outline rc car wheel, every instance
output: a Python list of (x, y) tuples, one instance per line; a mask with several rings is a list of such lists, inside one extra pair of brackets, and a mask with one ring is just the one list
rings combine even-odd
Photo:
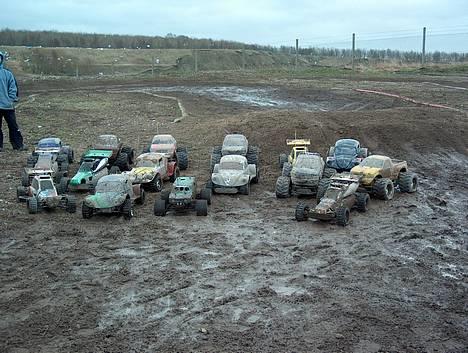
[(162, 191), (160, 196), (161, 200), (163, 200), (167, 203), (169, 201), (170, 191)]
[(186, 170), (188, 167), (188, 156), (187, 152), (183, 151), (178, 151), (176, 152), (178, 167), (179, 165), (180, 170)]
[(203, 188), (205, 189), (202, 189), (200, 194), (200, 198), (207, 201), (208, 205), (211, 205), (211, 202), (212, 190), (208, 188)]
[(207, 216), (208, 209), (206, 200), (195, 200), (195, 208), (197, 216)]
[(368, 155), (368, 149), (366, 148), (360, 148), (358, 153), (358, 157), (361, 158), (366, 158)]
[(68, 190), (69, 183), (69, 179), (70, 178), (62, 177), (59, 182), (57, 189), (58, 194), (65, 194)]
[(76, 199), (74, 196), (70, 195), (68, 195), (66, 201), (66, 211), (70, 213), (76, 213)]
[(134, 215), (133, 204), (131, 200), (129, 198), (125, 200), (122, 206), (122, 212), (124, 216), (124, 218), (128, 220), (132, 218)]
[(213, 190), (213, 183), (211, 179), (207, 181), (205, 187), (207, 189)]
[(310, 209), (305, 203), (301, 202), (299, 202), (296, 207), (295, 213), (295, 217), (297, 221), (307, 221), (309, 217), (309, 213)]
[(282, 176), (286, 177), (290, 177), (290, 176), (292, 169), (292, 164), (288, 162), (286, 163), (284, 163), (282, 171)]
[(174, 183), (176, 179), (180, 176), (180, 171), (178, 167), (175, 168), (177, 169), (175, 169), (173, 174), (170, 177), (170, 182)]
[(321, 202), (320, 201), (324, 196), (327, 190), (331, 183), (331, 180), (327, 178), (322, 178), (319, 182), (316, 195), (317, 203)]
[(346, 226), (349, 222), (350, 215), (350, 211), (349, 208), (345, 207), (340, 207), (336, 210), (336, 214), (337, 224), (341, 226)]
[(418, 185), (418, 179), (416, 173), (402, 172), (399, 175), (398, 181), (397, 181), (400, 188), (401, 192), (412, 193), (417, 191)]
[(213, 149), (212, 154), (217, 154), (221, 155), (222, 153), (222, 146), (214, 146)]
[(96, 191), (96, 184), (90, 184), (88, 188), (88, 191), (90, 195), (94, 195)]
[(30, 214), (34, 214), (38, 213), (39, 208), (38, 201), (35, 197), (32, 197), (27, 200), (27, 202), (28, 210)]
[(17, 201), (20, 202), (25, 202), (26, 200), (25, 198), (28, 194), (28, 189), (27, 187), (19, 186), (17, 188)]
[(167, 211), (166, 205), (166, 201), (162, 199), (159, 199), (155, 201), (154, 206), (154, 215), (157, 216), (165, 216)]
[(290, 180), (289, 178), (284, 176), (280, 176), (277, 180), (276, 184), (276, 188), (275, 190), (277, 199), (278, 198), (285, 198), (290, 197)]
[(72, 164), (74, 161), (74, 152), (72, 148), (69, 148), (67, 152), (68, 162), (70, 164)]
[(368, 194), (366, 193), (356, 193), (356, 207), (359, 212), (365, 212), (368, 210), (368, 206), (370, 201), (370, 198)]
[(246, 183), (248, 184), (239, 187), (239, 191), (241, 194), (248, 195), (250, 194), (250, 183)]
[(117, 157), (114, 164), (120, 168), (120, 170), (125, 171), (129, 171), (130, 169), (130, 167), (129, 158), (127, 154), (123, 152), (121, 152)]
[(257, 153), (248, 153), (246, 156), (246, 157), (248, 164), (254, 164), (257, 168), (258, 166), (258, 157)]
[(142, 205), (145, 203), (146, 196), (145, 191), (143, 188), (140, 188), (140, 196), (135, 200), (137, 204)]
[(134, 163), (135, 153), (133, 149), (131, 147), (127, 146), (123, 146), (121, 150), (122, 153), (126, 153), (128, 158), (128, 162), (129, 164), (133, 164)]
[(148, 184), (149, 191), (150, 190), (154, 192), (159, 192), (161, 191), (163, 187), (163, 183), (160, 175), (158, 173)]
[(82, 205), (82, 217), (85, 219), (90, 219), (93, 215), (93, 209), (88, 206), (83, 202)]
[(120, 168), (116, 165), (112, 166), (109, 170), (109, 173), (107, 174), (121, 174), (121, 172)]
[(221, 154), (216, 153), (212, 153), (211, 158), (210, 165), (210, 169), (212, 173), (214, 169), (214, 166), (220, 162), (221, 158)]
[(283, 168), (284, 162), (285, 164), (288, 160), (288, 156), (285, 154), (280, 154), (279, 159), (279, 167), (281, 171)]
[(373, 192), (376, 196), (378, 198), (384, 200), (390, 200), (393, 198), (394, 194), (394, 187), (393, 183), (390, 179), (386, 178), (383, 178), (376, 180), (373, 187)]
[(323, 178), (330, 178), (334, 175), (336, 174), (336, 170), (332, 168), (324, 168), (323, 174)]
[(37, 156), (31, 155), (27, 157), (27, 167), (32, 168), (34, 167), (37, 161)]
[(25, 187), (28, 187), (30, 183), (29, 176), (27, 172), (25, 171), (22, 172), (21, 181), (21, 185)]

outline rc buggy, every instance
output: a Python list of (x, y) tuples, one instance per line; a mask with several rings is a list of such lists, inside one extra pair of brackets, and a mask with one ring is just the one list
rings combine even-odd
[(289, 163), (290, 165), (294, 165), (297, 159), (298, 155), (309, 152), (310, 140), (308, 139), (287, 139), (286, 142), (287, 146), (291, 146), (291, 150), (289, 155), (284, 153), (280, 154), (279, 159), (279, 168), (282, 170), (285, 163)]
[(27, 160), (27, 166), (31, 168), (37, 163), (38, 157), (41, 154), (53, 154), (57, 156), (56, 161), (61, 165), (61, 169), (65, 170), (68, 169), (68, 163), (73, 163), (74, 159), (74, 153), (73, 149), (69, 146), (65, 145), (60, 138), (52, 137), (48, 137), (40, 140), (37, 144), (34, 150)]
[(222, 146), (214, 146), (211, 156), (211, 170), (213, 173), (214, 166), (220, 163), (221, 157), (229, 155), (238, 155), (246, 157), (248, 164), (255, 164), (258, 169), (258, 147), (250, 145), (247, 139), (244, 135), (240, 134), (229, 134), (225, 136)]
[(145, 189), (156, 192), (160, 192), (163, 188), (163, 182), (169, 180), (173, 183), (179, 175), (179, 169), (175, 160), (169, 161), (165, 154), (152, 152), (148, 153), (145, 153), (137, 157), (136, 162), (136, 166), (129, 172), (125, 172), (129, 177), (133, 183), (141, 184)]
[(206, 188), (197, 193), (195, 177), (185, 176), (187, 177), (178, 177), (173, 184), (170, 192), (163, 191), (161, 194), (161, 199), (156, 200), (154, 206), (154, 214), (157, 216), (165, 216), (168, 211), (172, 210), (179, 213), (183, 213), (192, 210), (196, 211), (197, 216), (206, 216), (207, 214), (208, 205), (211, 204), (211, 190)]
[(58, 184), (61, 178), (68, 175), (68, 162), (64, 162), (60, 163), (56, 160), (60, 157), (58, 154), (46, 152), (42, 152), (36, 156), (36, 161), (33, 167), (25, 167), (22, 173), (21, 182), (22, 186), (26, 187), (30, 185), (32, 180), (36, 176), (47, 175), (51, 177)]
[(250, 183), (258, 183), (259, 177), (259, 172), (255, 164), (249, 164), (246, 158), (240, 155), (226, 155), (221, 158), (220, 163), (215, 164), (211, 179), (206, 186), (216, 193), (226, 193), (231, 194), (240, 193), (248, 195), (250, 192)]
[(377, 155), (373, 155), (366, 158), (357, 166), (352, 169), (351, 173), (362, 177), (360, 185), (363, 190), (380, 199), (389, 200), (393, 198), (395, 186), (398, 186), (401, 192), (412, 193), (417, 191), (418, 185), (418, 179), (416, 174), (408, 171), (407, 161), (396, 160), (386, 156)]
[(29, 213), (34, 214), (43, 209), (49, 209), (62, 208), (71, 213), (76, 212), (76, 199), (71, 195), (64, 195), (59, 194), (50, 175), (43, 175), (39, 176), (34, 176), (31, 182), (31, 185), (27, 187), (21, 186), (17, 188), (17, 200), (21, 202), (26, 201)]
[(338, 225), (345, 226), (349, 223), (350, 213), (351, 209), (355, 208), (361, 212), (366, 212), (368, 208), (370, 198), (367, 193), (361, 193), (357, 192), (359, 185), (359, 177), (347, 173), (345, 174), (338, 174), (329, 179), (329, 185), (316, 206), (312, 208), (304, 202), (297, 203), (295, 214), (296, 221), (306, 221), (309, 217), (324, 221), (329, 221), (335, 219)]
[(172, 135), (162, 134), (160, 135), (155, 135), (152, 139), (150, 145), (143, 151), (144, 153), (151, 152), (161, 153), (165, 154), (170, 162), (176, 162), (180, 170), (186, 170), (188, 167), (188, 156), (187, 149), (178, 145), (176, 139)]
[(341, 139), (336, 141), (335, 145), (329, 148), (326, 163), (327, 167), (332, 168), (338, 171), (338, 172), (349, 171), (355, 166), (359, 164), (362, 160), (368, 156), (368, 148), (361, 148), (359, 141), (352, 139)]
[(102, 177), (97, 183), (94, 194), (86, 197), (82, 204), (82, 214), (83, 218), (88, 219), (94, 215), (99, 213), (108, 214), (116, 213), (123, 214), (126, 219), (131, 219), (134, 215), (134, 203), (143, 204), (145, 200), (145, 194), (144, 189), (140, 187), (140, 184), (133, 184), (126, 174), (116, 174)]

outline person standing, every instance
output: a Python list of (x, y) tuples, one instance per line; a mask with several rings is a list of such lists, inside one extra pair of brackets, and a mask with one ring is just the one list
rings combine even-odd
[(5, 60), (5, 54), (0, 51), (0, 153), (3, 149), (3, 141), (2, 122), (5, 117), (9, 131), (9, 140), (14, 150), (27, 150), (23, 143), (23, 138), (16, 121), (15, 110), (14, 103), (18, 101), (18, 89), (15, 77), (12, 72), (4, 68), (3, 64)]

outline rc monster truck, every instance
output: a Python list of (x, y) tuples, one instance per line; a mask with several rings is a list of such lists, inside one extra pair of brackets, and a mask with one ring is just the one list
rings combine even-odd
[(258, 183), (259, 177), (259, 171), (255, 164), (249, 164), (245, 156), (237, 155), (227, 155), (222, 157), (219, 163), (215, 165), (210, 181), (207, 184), (207, 188), (209, 188), (215, 193), (221, 193), (232, 194), (239, 193), (249, 195), (250, 191), (250, 183)]
[(207, 216), (207, 208), (210, 203), (211, 205), (211, 190), (206, 188), (202, 189), (200, 193), (197, 193), (196, 186), (196, 181), (195, 177), (186, 176), (188, 177), (178, 177), (175, 181), (170, 192), (163, 191), (161, 194), (161, 199), (156, 199), (154, 206), (154, 214), (157, 216), (165, 216), (169, 209), (179, 213), (195, 209), (197, 216)]
[(116, 174), (102, 177), (97, 183), (94, 194), (86, 197), (82, 204), (82, 214), (83, 218), (88, 219), (94, 215), (99, 213), (106, 214), (116, 213), (123, 214), (126, 219), (131, 219), (134, 215), (134, 202), (140, 204), (144, 204), (145, 198), (145, 194), (144, 189), (140, 187), (140, 184), (133, 184), (126, 174)]
[(324, 177), (329, 177), (329, 171), (325, 167), (325, 163), (320, 154), (308, 152), (298, 155), (295, 163), (292, 167), (292, 169), (286, 168), (289, 163), (285, 163), (283, 169), (283, 174), (277, 179), (276, 186), (276, 198), (286, 198), (292, 195), (312, 195), (316, 194), (319, 185), (319, 181)]
[(77, 172), (72, 179), (65, 177), (60, 180), (60, 188), (62, 192), (73, 191), (79, 191), (88, 190), (93, 191), (101, 177), (111, 174), (120, 174), (120, 168), (115, 165), (109, 168), (109, 157), (108, 159), (109, 151), (103, 151), (102, 155), (99, 151), (88, 151), (82, 158), (81, 164)]
[(39, 155), (44, 153), (57, 155), (56, 159), (59, 164), (64, 171), (68, 169), (67, 163), (73, 163), (74, 159), (74, 154), (73, 149), (69, 146), (64, 145), (60, 138), (52, 137), (48, 137), (40, 140), (32, 153), (27, 160), (27, 166), (31, 168), (37, 163), (38, 157)]
[(286, 142), (287, 146), (292, 146), (291, 150), (289, 155), (282, 153), (279, 157), (279, 166), (282, 171), (284, 163), (289, 163), (290, 165), (294, 165), (296, 161), (298, 155), (309, 152), (310, 140), (308, 139), (287, 139)]
[(361, 148), (359, 141), (352, 139), (341, 139), (336, 141), (335, 146), (330, 147), (328, 151), (328, 155), (326, 161), (327, 167), (332, 168), (339, 172), (349, 171), (355, 166), (359, 164), (362, 160), (368, 156), (368, 148)]
[(362, 176), (360, 184), (365, 191), (380, 199), (389, 200), (393, 198), (394, 194), (394, 186), (398, 186), (401, 192), (412, 193), (417, 191), (418, 185), (418, 179), (416, 174), (408, 171), (407, 161), (394, 160), (386, 156), (374, 155), (366, 158), (357, 166), (352, 169), (351, 173), (355, 175)]
[(17, 189), (17, 201), (26, 201), (29, 213), (34, 214), (38, 213), (42, 209), (47, 209), (62, 208), (71, 213), (76, 213), (76, 199), (71, 195), (60, 195), (54, 185), (54, 183), (50, 175), (42, 175), (40, 176), (34, 176), (31, 182), (31, 186), (26, 187), (20, 186)]
[(173, 183), (179, 175), (179, 169), (175, 160), (169, 162), (166, 154), (150, 152), (151, 153), (144, 153), (137, 157), (136, 162), (136, 167), (130, 171), (123, 174), (127, 174), (133, 183), (141, 184), (145, 189), (156, 192), (160, 192), (163, 188), (163, 182), (169, 180)]
[(258, 148), (249, 144), (247, 139), (244, 135), (240, 134), (229, 134), (225, 136), (222, 146), (214, 146), (211, 156), (211, 172), (213, 172), (214, 166), (220, 162), (222, 156), (233, 155), (238, 155), (243, 156), (247, 158), (248, 164), (255, 164), (258, 169)]
[(170, 162), (177, 162), (178, 166), (180, 170), (186, 170), (188, 167), (188, 157), (187, 148), (178, 146), (175, 138), (171, 135), (165, 135), (155, 135), (152, 140), (149, 146), (143, 151), (144, 153), (151, 152), (162, 153), (166, 155)]
[(335, 219), (338, 225), (345, 226), (349, 223), (350, 213), (350, 209), (355, 208), (361, 212), (366, 212), (368, 208), (370, 198), (367, 193), (358, 193), (359, 183), (360, 177), (347, 173), (334, 175), (330, 180), (330, 184), (324, 195), (316, 206), (312, 208), (303, 202), (299, 202), (296, 207), (295, 217), (297, 221), (306, 221), (309, 217), (325, 221), (329, 221)]
[(116, 165), (122, 171), (129, 171), (134, 160), (135, 154), (134, 150), (130, 147), (124, 145), (116, 135), (99, 135), (93, 147), (85, 152), (85, 153), (82, 157), (82, 161), (86, 158), (93, 158), (97, 159), (108, 158), (109, 168)]
[(25, 187), (29, 186), (34, 176), (47, 175), (51, 176), (57, 184), (62, 177), (68, 175), (68, 163), (66, 162), (58, 163), (57, 158), (60, 157), (56, 154), (52, 153), (41, 152), (41, 153), (37, 155), (37, 160), (33, 167), (27, 167), (23, 169), (21, 180), (21, 184)]

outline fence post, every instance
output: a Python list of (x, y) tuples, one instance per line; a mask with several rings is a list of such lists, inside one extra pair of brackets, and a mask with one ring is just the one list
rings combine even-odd
[(423, 35), (422, 48), (422, 52), (421, 63), (423, 67), (425, 64), (425, 54), (426, 36), (426, 27), (423, 27)]
[(353, 33), (352, 36), (352, 69), (354, 72), (355, 66), (355, 33)]
[(299, 43), (299, 39), (296, 39), (296, 46), (295, 61), (295, 67), (297, 70), (298, 64), (298, 51)]
[(153, 54), (152, 59), (152, 67), (151, 71), (152, 73), (152, 77), (154, 78), (155, 58)]

